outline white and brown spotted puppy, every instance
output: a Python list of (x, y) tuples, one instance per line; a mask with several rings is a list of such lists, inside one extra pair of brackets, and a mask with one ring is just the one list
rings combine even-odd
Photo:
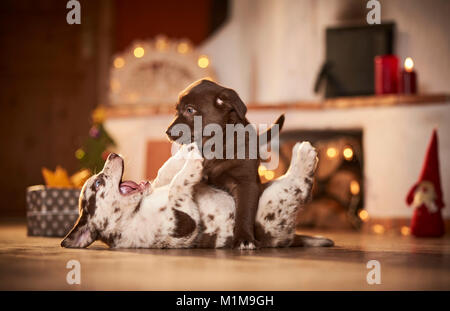
[(129, 181), (122, 181), (124, 166), (123, 159), (115, 154), (111, 154), (108, 158), (102, 171), (98, 174), (88, 179), (82, 189), (79, 202), (80, 210), (80, 216), (74, 227), (61, 243), (62, 247), (87, 247), (96, 240), (101, 240), (111, 247), (122, 248), (160, 248), (169, 247), (174, 248), (191, 247), (198, 231), (197, 224), (199, 220), (198, 208), (192, 200), (192, 188), (201, 179), (202, 158), (190, 159), (173, 179), (170, 184), (163, 187), (153, 188), (147, 181), (139, 184)]
[[(111, 247), (120, 248), (187, 248), (196, 247), (219, 248), (232, 246), (235, 211), (235, 203), (232, 197), (227, 193), (204, 184), (200, 181), (203, 161), (194, 143), (183, 147), (161, 167), (153, 184), (145, 183), (137, 184), (130, 181), (122, 181), (124, 165), (122, 158), (114, 154), (110, 155), (102, 171), (88, 180), (83, 187), (80, 197), (80, 217), (72, 230), (60, 244), (64, 247), (86, 247), (96, 240), (101, 240)], [(315, 149), (308, 142), (295, 145), (290, 168), (286, 174), (273, 182), (262, 194), (256, 218), (256, 235), (264, 247), (309, 246), (332, 246), (333, 242), (327, 239), (295, 235), (295, 218), (298, 208), (310, 195), (313, 175), (317, 160)]]

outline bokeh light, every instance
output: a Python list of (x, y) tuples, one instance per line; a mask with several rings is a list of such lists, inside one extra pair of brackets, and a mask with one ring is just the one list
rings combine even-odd
[(372, 229), (374, 233), (379, 234), (384, 234), (385, 230), (384, 226), (379, 224), (376, 224), (372, 226)]
[(201, 68), (207, 68), (209, 65), (209, 60), (207, 56), (205, 55), (203, 55), (198, 58), (198, 66)]
[(365, 210), (360, 210), (358, 214), (360, 219), (365, 222), (367, 221), (369, 217), (369, 213)]
[(114, 63), (114, 67), (118, 69), (123, 67), (125, 64), (125, 60), (121, 57), (116, 57), (114, 60), (113, 65)]
[(346, 147), (343, 151), (343, 155), (346, 160), (350, 161), (353, 157), (353, 152), (352, 148), (348, 147)]
[(330, 158), (334, 158), (337, 154), (337, 152), (336, 148), (332, 147), (330, 147), (326, 150), (328, 151), (326, 152), (328, 157)]
[(350, 192), (354, 195), (355, 195), (359, 194), (360, 190), (360, 186), (358, 182), (359, 181), (354, 180), (350, 182)]
[(140, 58), (144, 56), (145, 52), (144, 48), (143, 48), (139, 46), (135, 48), (133, 53), (136, 58)]
[(75, 157), (80, 160), (83, 158), (84, 158), (85, 154), (84, 150), (80, 148), (76, 150), (75, 153)]
[(183, 54), (187, 53), (188, 52), (190, 48), (189, 49), (189, 44), (186, 42), (182, 42), (178, 44), (177, 49), (178, 53)]
[(400, 231), (403, 236), (409, 236), (410, 234), (410, 228), (407, 226), (402, 226)]

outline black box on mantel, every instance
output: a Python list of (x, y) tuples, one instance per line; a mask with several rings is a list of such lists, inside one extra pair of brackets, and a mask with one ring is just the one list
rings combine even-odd
[(42, 184), (37, 186), (32, 186), (27, 188), (26, 196), (27, 214), (27, 232), (28, 236), (37, 236), (64, 237), (71, 229), (75, 223), (79, 215), (78, 201), (80, 193), (80, 189), (72, 188), (67, 188), (47, 187)]
[(326, 68), (327, 70), (326, 97), (331, 98), (341, 96), (351, 96), (372, 95), (375, 93), (374, 72), (374, 57), (380, 55), (393, 54), (395, 43), (394, 39), (395, 27), (395, 23), (385, 23), (377, 25), (363, 25), (331, 27), (326, 29)]

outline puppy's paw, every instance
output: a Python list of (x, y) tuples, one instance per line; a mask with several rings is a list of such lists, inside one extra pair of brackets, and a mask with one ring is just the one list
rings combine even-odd
[(244, 250), (254, 250), (260, 247), (257, 246), (259, 245), (256, 240), (251, 241), (242, 239), (237, 239), (236, 241), (235, 239), (233, 246), (235, 249)]
[[(194, 184), (198, 182), (202, 179), (203, 167), (203, 159), (202, 157), (198, 157), (194, 154), (190, 154), (188, 159), (187, 160), (184, 168), (183, 171), (185, 178), (185, 183), (187, 183)], [(190, 151), (193, 152), (195, 151)]]
[(295, 147), (294, 152), (297, 158), (297, 162), (300, 166), (301, 171), (305, 177), (312, 177), (314, 173), (317, 166), (318, 161), (317, 152), (315, 148), (308, 142), (297, 143)]
[[(197, 158), (202, 157), (202, 156), (196, 143), (195, 142), (193, 143), (180, 145), (175, 155), (174, 156), (175, 159), (180, 159), (184, 160), (189, 159), (193, 157)], [(177, 144), (176, 146), (172, 148), (177, 149)]]
[(188, 145), (184, 145), (172, 144), (172, 150), (173, 158), (177, 159), (184, 160), (186, 159), (189, 152), (187, 146)]
[(197, 144), (195, 143), (191, 143), (187, 145), (186, 146), (186, 151), (188, 155), (188, 157), (186, 158), (190, 159), (194, 158), (195, 159), (201, 159), (203, 158)]

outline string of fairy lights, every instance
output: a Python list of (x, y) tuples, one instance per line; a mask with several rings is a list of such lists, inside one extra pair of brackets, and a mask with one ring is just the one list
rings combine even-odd
[[(185, 54), (191, 51), (192, 47), (190, 43), (186, 41), (182, 41), (177, 44), (176, 48), (177, 52), (181, 54)], [(198, 67), (205, 69), (210, 65), (210, 61), (207, 55), (203, 54), (198, 56), (197, 63)], [(160, 38), (156, 40), (155, 46), (158, 51), (163, 51), (167, 49), (169, 44), (166, 39)], [(143, 46), (138, 45), (134, 47), (133, 54), (136, 58), (142, 58), (146, 52)], [(117, 70), (125, 66), (125, 58), (118, 56), (113, 60), (113, 65)]]
[[(200, 78), (214, 80), (214, 72), (211, 65), (211, 61), (208, 56), (197, 51), (194, 45), (187, 39), (170, 39), (165, 36), (161, 35), (152, 40), (134, 42), (124, 53), (117, 55), (112, 59), (110, 85), (110, 99), (112, 103), (126, 104), (134, 104), (139, 103), (153, 105), (171, 102), (176, 99), (176, 94), (186, 85)], [(153, 81), (149, 88), (146, 83)]]

